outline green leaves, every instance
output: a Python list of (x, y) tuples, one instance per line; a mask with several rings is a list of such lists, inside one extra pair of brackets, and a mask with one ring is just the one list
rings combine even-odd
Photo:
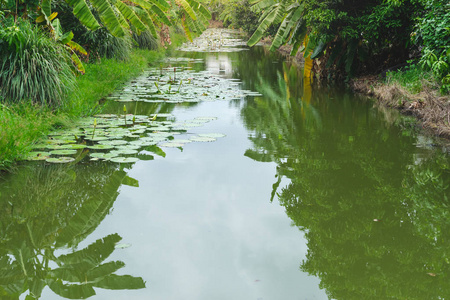
[(91, 30), (95, 30), (101, 27), (100, 26), (100, 25), (95, 18), (85, 0), (66, 0), (66, 1), (69, 5), (73, 7), (73, 14), (78, 18), (81, 23)]
[[(89, 7), (90, 3), (99, 14), (101, 20), (111, 34), (117, 37), (123, 37), (126, 33), (123, 28), (129, 28), (128, 21), (137, 29), (138, 33), (142, 31), (150, 30), (153, 36), (157, 37), (156, 27), (161, 22), (168, 26), (172, 26), (172, 22), (169, 17), (172, 6), (165, 0), (132, 0), (133, 6), (122, 0), (111, 1), (107, 0), (90, 0), (86, 3), (85, 0), (66, 0), (69, 5), (73, 7), (75, 16), (88, 28), (94, 30), (100, 26), (95, 20)], [(209, 11), (201, 4), (195, 1), (177, 0), (176, 3), (181, 13), (181, 19), (188, 17), (195, 22), (200, 15), (203, 22), (211, 17)], [(193, 23), (191, 30), (195, 27), (195, 31), (199, 31), (198, 23)]]
[(112, 274), (105, 277), (97, 282), (94, 283), (94, 286), (97, 287), (114, 290), (115, 289), (140, 289), (145, 288), (145, 283), (142, 278), (138, 277), (134, 277), (129, 275), (118, 275)]

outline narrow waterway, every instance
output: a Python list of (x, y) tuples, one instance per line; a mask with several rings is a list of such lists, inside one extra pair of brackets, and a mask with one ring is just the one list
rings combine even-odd
[(110, 100), (104, 113), (121, 114), (123, 107), (137, 115), (170, 114), (173, 122), (203, 118), (210, 120), (199, 127), (192, 127), (180, 136), (217, 133), (225, 135), (212, 142), (191, 142), (179, 147), (163, 146), (139, 153), (140, 161), (123, 164), (107, 161), (90, 161), (87, 157), (75, 164), (23, 163), (16, 173), (0, 179), (0, 299), (15, 299), (42, 293), (41, 299), (81, 298), (90, 296), (94, 299), (210, 300), (249, 299), (272, 300), (293, 299), (446, 299), (450, 293), (449, 275), (450, 253), (450, 158), (431, 139), (418, 132), (410, 121), (389, 110), (376, 107), (372, 101), (338, 88), (320, 86), (303, 81), (301, 68), (260, 47), (243, 51), (226, 53), (178, 52), (178, 57), (190, 58), (176, 62), (165, 62), (164, 66), (206, 70), (223, 78), (240, 80), (233, 87), (258, 93), (226, 100), (176, 103), (143, 101), (117, 102)]

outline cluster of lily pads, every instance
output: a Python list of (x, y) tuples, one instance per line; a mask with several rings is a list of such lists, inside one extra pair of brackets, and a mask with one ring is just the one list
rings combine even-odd
[(262, 96), (259, 93), (247, 90), (240, 90), (240, 81), (237, 79), (227, 79), (208, 71), (195, 72), (188, 68), (184, 67), (168, 67), (157, 69), (151, 69), (147, 71), (141, 76), (134, 80), (124, 88), (116, 92), (107, 98), (121, 102), (127, 102), (136, 101), (154, 103), (173, 103), (194, 102), (223, 100), (227, 101), (237, 99), (241, 99), (247, 96)]
[(226, 135), (218, 133), (195, 134), (188, 132), (193, 128), (202, 126), (206, 123), (216, 119), (216, 117), (198, 117), (192, 120), (181, 122), (175, 122), (168, 119), (174, 117), (170, 114), (160, 114), (148, 116), (142, 115), (126, 115), (120, 116), (113, 114), (102, 114), (94, 117), (85, 119), (78, 123), (74, 129), (67, 131), (58, 131), (51, 133), (46, 141), (35, 146), (35, 151), (31, 152), (27, 158), (29, 160), (44, 160), (51, 163), (67, 163), (84, 159), (87, 155), (91, 161), (103, 160), (121, 163), (131, 163), (141, 160), (152, 160), (154, 154), (165, 156), (160, 147), (180, 148), (191, 142), (211, 142)]
[(239, 35), (239, 31), (228, 29), (223, 29), (211, 28), (206, 30), (198, 37), (193, 40), (193, 42), (185, 43), (179, 48), (177, 50), (181, 51), (192, 52), (236, 52), (240, 51), (247, 50), (246, 46), (246, 42), (240, 38), (236, 38), (237, 35)]

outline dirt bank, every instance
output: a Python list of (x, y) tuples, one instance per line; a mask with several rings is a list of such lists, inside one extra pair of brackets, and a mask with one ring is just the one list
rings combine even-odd
[(450, 140), (450, 96), (443, 96), (439, 95), (438, 91), (430, 90), (425, 90), (417, 94), (412, 94), (400, 86), (392, 84), (386, 84), (380, 81), (379, 76), (367, 76), (354, 79), (350, 82), (350, 86), (354, 91), (377, 98), (380, 103), (389, 107), (398, 109), (401, 113), (417, 117), (421, 123), (423, 127), (435, 135)]

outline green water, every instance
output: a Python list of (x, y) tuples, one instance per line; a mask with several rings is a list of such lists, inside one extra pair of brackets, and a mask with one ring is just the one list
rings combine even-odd
[[(370, 100), (340, 89), (302, 83), (300, 69), (260, 47), (237, 53), (210, 54), (180, 53), (185, 56), (205, 59), (203, 63), (189, 64), (196, 70), (207, 69), (227, 77), (241, 79), (241, 88), (260, 92), (263, 96), (235, 100), (184, 104), (126, 103), (127, 110), (139, 114), (172, 113), (176, 120), (192, 119), (199, 116), (212, 116), (218, 119), (191, 131), (195, 133), (216, 132), (227, 135), (213, 143), (191, 143), (182, 148), (164, 148), (165, 155), (154, 155), (154, 159), (128, 164), (86, 160), (73, 165), (52, 165), (39, 162), (21, 164), (16, 173), (0, 179), (0, 299), (15, 299), (41, 295), (41, 299), (81, 298), (91, 296), (95, 299), (447, 299), (450, 294), (449, 271), (450, 235), (450, 161), (448, 155), (428, 137), (415, 130), (411, 122), (392, 111), (376, 107)], [(106, 112), (120, 113), (124, 103), (107, 103)]]

